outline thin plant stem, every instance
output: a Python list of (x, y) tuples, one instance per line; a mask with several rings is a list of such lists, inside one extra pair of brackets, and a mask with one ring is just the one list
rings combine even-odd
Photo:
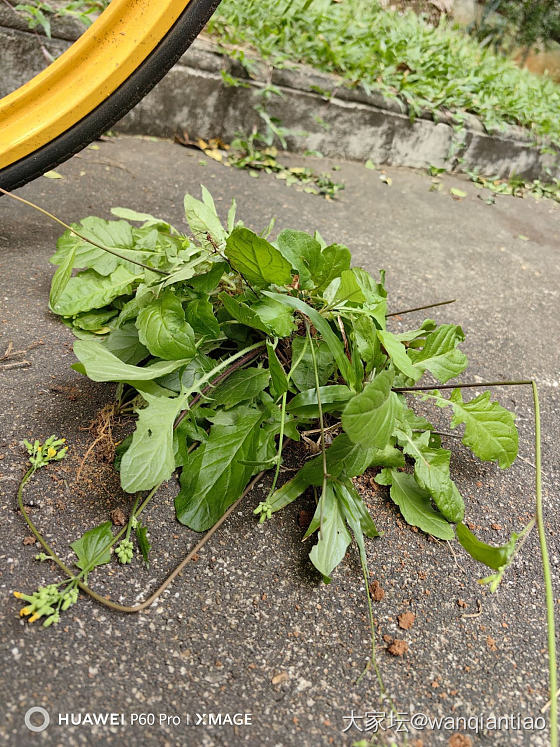
[[(362, 672), (355, 682), (356, 686), (360, 682), (367, 672), (371, 665), (374, 669), (380, 690), (380, 703), (387, 701), (394, 716), (399, 720), (399, 714), (391, 696), (387, 693), (377, 658), (376, 647), (376, 639), (375, 622), (369, 584), (369, 577), (365, 547), (363, 540), (363, 534), (358, 540), (358, 536), (355, 531), (355, 536), (358, 546), (362, 570), (365, 586), (370, 627), (370, 636), (372, 649), (371, 656)], [(405, 745), (408, 741), (405, 736)]]
[(133, 522), (136, 517), (136, 511), (138, 506), (139, 500), (139, 495), (137, 495), (135, 500), (129, 520), (127, 525), (127, 529), (125, 537), (125, 540), (129, 540), (132, 528)]
[(365, 586), (370, 626), (371, 650), (371, 658), (370, 660), (356, 681), (356, 686), (368, 671), (370, 662), (374, 669), (380, 689), (382, 699), (386, 696), (386, 692), (380, 669), (377, 661), (376, 648), (376, 644), (375, 621), (373, 613), (373, 609), (369, 584), (369, 577), (367, 565), (367, 561), (360, 546), (359, 551), (362, 570)]
[(506, 386), (529, 385), (533, 384), (533, 380), (521, 380), (517, 381), (507, 381), (481, 382), (477, 383), (473, 382), (441, 385), (426, 386), (394, 387), (393, 390), (398, 393), (404, 392), (427, 391), (431, 391), (445, 389), (495, 387)]
[(307, 339), (310, 345), (313, 365), (319, 415), (320, 437), (320, 442), (322, 454), (323, 472), (321, 504), (319, 535), (323, 535), (323, 513), (328, 476), (326, 454), (325, 435), (323, 413), (320, 392), (320, 386), (316, 356), (316, 352), (313, 343), (310, 332), (309, 323), (306, 317), (305, 322)]
[[(122, 537), (127, 532), (127, 527), (123, 527), (112, 539), (112, 541), (102, 548), (99, 552), (92, 560), (89, 566), (77, 574), (73, 573), (62, 561), (46, 541), (34, 524), (26, 510), (23, 501), (23, 489), (37, 470), (35, 467), (31, 467), (25, 474), (20, 482), (17, 495), (18, 506), (29, 528), (32, 532), (43, 548), (47, 551), (49, 558), (55, 562), (63, 572), (67, 574), (71, 580), (78, 581), (78, 586), (85, 592), (89, 594), (105, 605), (119, 610), (120, 606), (96, 594), (84, 583), (79, 580), (88, 574), (95, 565), (96, 561)], [(135, 516), (138, 516), (146, 507), (157, 491), (161, 484), (153, 488), (136, 512)]]
[(121, 259), (144, 268), (145, 269), (160, 275), (168, 276), (173, 273), (156, 268), (151, 267), (137, 260), (125, 256), (113, 249), (104, 246), (84, 236), (67, 224), (53, 214), (35, 204), (0, 187), (0, 193), (4, 194), (17, 201), (31, 207), (65, 228), (82, 240), (96, 247)]
[(542, 560), (545, 591), (547, 622), (549, 670), (550, 706), (550, 741), (551, 747), (558, 747), (558, 717), (557, 694), (557, 666), (555, 632), (554, 600), (550, 564), (547, 546), (542, 503), (541, 452), (541, 439), (540, 408), (536, 381), (531, 381), (535, 415), (535, 463), (536, 515), (537, 527)]
[(275, 473), (273, 479), (271, 487), (269, 491), (269, 498), (275, 490), (280, 470), (281, 461), (284, 439), (284, 431), (286, 411), (287, 392), (284, 392), (282, 396), (281, 413), (281, 419), (279, 437), (279, 441), (276, 465)]
[(400, 316), (405, 314), (428, 309), (450, 304), (456, 302), (456, 298), (451, 300), (448, 300), (417, 307), (394, 312), (386, 314), (386, 317)]

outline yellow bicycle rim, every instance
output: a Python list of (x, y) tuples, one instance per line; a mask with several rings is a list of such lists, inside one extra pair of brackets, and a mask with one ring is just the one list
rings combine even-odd
[(73, 126), (109, 97), (144, 61), (173, 26), (191, 0), (114, 0), (92, 26), (69, 49), (47, 68), (23, 86), (0, 100), (0, 169), (12, 164), (43, 146)]

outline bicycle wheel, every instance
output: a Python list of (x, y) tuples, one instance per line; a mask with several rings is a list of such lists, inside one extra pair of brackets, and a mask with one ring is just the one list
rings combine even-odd
[(0, 100), (0, 186), (7, 190), (15, 189), (53, 168), (76, 153), (112, 126), (143, 98), (176, 62), (204, 27), (220, 0), (114, 0), (92, 26), (58, 59), (22, 87)]

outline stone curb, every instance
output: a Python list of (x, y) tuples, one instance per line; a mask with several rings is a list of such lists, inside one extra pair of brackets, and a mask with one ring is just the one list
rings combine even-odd
[[(219, 137), (229, 143), (237, 134), (250, 132), (254, 127), (264, 129), (264, 124), (255, 107), (263, 104), (263, 93), (270, 83), (282, 94), (268, 97), (266, 111), (291, 129), (287, 138), (288, 148), (293, 151), (316, 150), (327, 156), (420, 168), (431, 166), (457, 171), (477, 171), (488, 176), (507, 177), (514, 174), (528, 179), (560, 177), (559, 149), (548, 147), (546, 154), (533, 144), (530, 131), (508, 125), (501, 132), (488, 133), (477, 116), (466, 114), (463, 128), (458, 129), (452, 115), (442, 112), (436, 122), (428, 111), (413, 121), (407, 116), (405, 103), (396, 98), (389, 98), (376, 91), (369, 92), (347, 87), (341, 78), (298, 65), (282, 69), (271, 69), (261, 61), (253, 60), (252, 78), (238, 61), (220, 53), (218, 46), (208, 39), (200, 38), (149, 95), (114, 127), (121, 132), (167, 137), (186, 130), (190, 137)], [(27, 31), (25, 22), (7, 9), (0, 7), (0, 66), (4, 73), (0, 82), (0, 95), (5, 95), (45, 66), (46, 60), (36, 35)], [(61, 19), (53, 25), (51, 40), (41, 37), (44, 47), (54, 56), (61, 53), (77, 35), (77, 24), (70, 19)], [(224, 73), (239, 81), (237, 86), (228, 85), (223, 78)]]

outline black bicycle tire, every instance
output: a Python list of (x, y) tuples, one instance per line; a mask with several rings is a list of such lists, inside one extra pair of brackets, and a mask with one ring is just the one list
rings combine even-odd
[(0, 187), (9, 191), (20, 187), (47, 172), (74, 155), (109, 129), (136, 105), (164, 76), (181, 57), (201, 31), (219, 4), (221, 0), (191, 0), (179, 18), (153, 51), (109, 97), (70, 128), (43, 146), (0, 171)]

